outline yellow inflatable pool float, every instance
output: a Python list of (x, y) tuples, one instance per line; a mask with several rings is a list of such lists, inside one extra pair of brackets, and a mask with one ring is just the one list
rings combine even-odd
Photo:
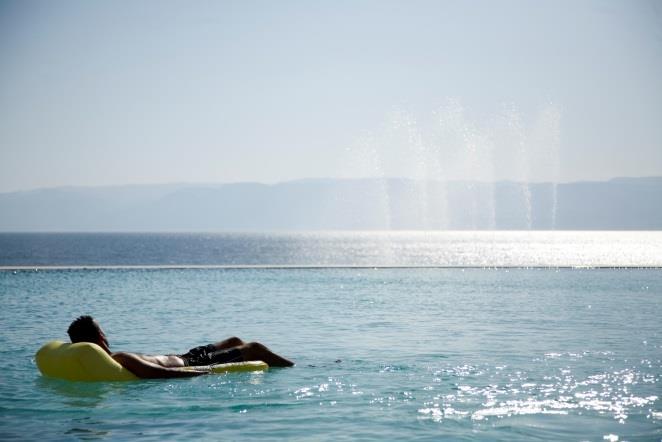
[[(45, 376), (73, 381), (121, 381), (138, 380), (136, 376), (113, 359), (99, 345), (84, 342), (72, 344), (59, 341), (51, 341), (40, 348), (35, 357), (37, 366), (41, 373)], [(261, 361), (249, 361), (236, 363), (221, 364), (204, 367), (186, 367), (181, 370), (207, 369), (214, 373), (221, 373), (247, 371), (259, 371), (267, 369), (268, 365)]]

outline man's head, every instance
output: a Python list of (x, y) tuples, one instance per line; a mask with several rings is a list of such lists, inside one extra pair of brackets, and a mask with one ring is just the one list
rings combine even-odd
[(77, 318), (71, 323), (67, 331), (72, 343), (83, 342), (88, 342), (96, 344), (102, 347), (106, 351), (110, 353), (108, 342), (103, 331), (97, 322), (90, 315), (85, 315)]

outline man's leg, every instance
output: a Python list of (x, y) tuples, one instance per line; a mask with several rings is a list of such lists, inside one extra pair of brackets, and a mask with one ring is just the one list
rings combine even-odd
[(276, 367), (289, 367), (294, 365), (294, 363), (274, 353), (262, 344), (255, 342), (250, 342), (239, 347), (244, 361), (259, 360), (266, 362), (269, 366)]
[(186, 353), (182, 355), (177, 355), (184, 365), (189, 365), (193, 366), (202, 365), (207, 365), (215, 363), (213, 359), (215, 354), (219, 352), (223, 353), (227, 351), (245, 344), (239, 337), (231, 337), (213, 344), (199, 346), (191, 349)]
[(245, 344), (246, 343), (239, 338), (237, 337), (231, 337), (229, 338), (224, 340), (213, 344), (216, 349), (219, 350), (227, 349), (240, 346)]

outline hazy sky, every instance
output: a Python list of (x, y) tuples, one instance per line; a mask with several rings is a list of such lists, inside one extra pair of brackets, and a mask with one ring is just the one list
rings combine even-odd
[(356, 1), (173, 2), (0, 1), (0, 192), (51, 186), (178, 182), (280, 181), (309, 177), (407, 176), (445, 179), (449, 178), (552, 180), (604, 179), (616, 176), (662, 175), (662, 2), (656, 1)]

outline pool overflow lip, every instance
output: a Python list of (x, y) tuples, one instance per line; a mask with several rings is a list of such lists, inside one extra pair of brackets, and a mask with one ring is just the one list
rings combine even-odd
[(567, 269), (662, 269), (662, 265), (561, 265), (557, 266), (541, 265), (519, 265), (497, 266), (471, 265), (314, 265), (203, 265), (192, 265), (182, 264), (180, 265), (34, 265), (0, 266), (0, 271), (42, 271), (65, 270), (173, 270), (200, 269), (216, 269), (239, 270), (245, 269), (286, 270), (303, 270), (310, 269), (314, 270), (339, 269), (449, 269)]

